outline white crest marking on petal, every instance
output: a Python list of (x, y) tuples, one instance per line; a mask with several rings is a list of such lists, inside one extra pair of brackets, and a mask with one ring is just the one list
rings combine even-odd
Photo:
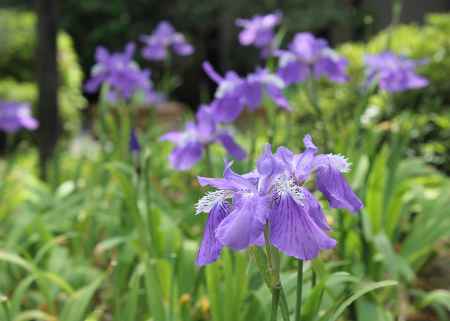
[(351, 163), (349, 162), (345, 156), (338, 154), (327, 154), (328, 157), (330, 165), (335, 168), (342, 173), (349, 172), (351, 168)]
[(218, 203), (220, 202), (224, 202), (227, 198), (231, 198), (232, 197), (232, 193), (231, 191), (223, 190), (219, 190), (217, 191), (209, 192), (204, 195), (196, 204), (195, 207), (196, 211), (195, 215), (197, 215), (201, 213), (209, 213), (214, 206)]
[(303, 199), (305, 198), (302, 187), (301, 187), (296, 183), (294, 178), (290, 177), (282, 176), (277, 179), (275, 183), (274, 190), (275, 197), (278, 198), (286, 194), (289, 194), (299, 205), (303, 205)]

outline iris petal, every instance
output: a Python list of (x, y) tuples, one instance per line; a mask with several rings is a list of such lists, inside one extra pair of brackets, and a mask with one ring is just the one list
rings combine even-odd
[(252, 245), (262, 245), (264, 225), (269, 212), (269, 208), (270, 202), (268, 198), (256, 195), (240, 197), (239, 200), (235, 202), (234, 210), (224, 219), (216, 230), (216, 237), (221, 243), (235, 250), (242, 250)]
[(294, 200), (289, 194), (282, 196), (272, 210), (269, 218), (270, 224), (270, 237), (272, 244), (285, 254), (303, 260), (311, 260), (318, 256), (321, 250), (330, 249), (335, 247), (336, 241), (327, 235), (325, 231), (319, 227), (309, 214), (306, 207), (301, 205)]
[(352, 190), (342, 174), (337, 170), (331, 166), (318, 168), (316, 184), (319, 190), (324, 194), (332, 208), (338, 208), (347, 209), (352, 212), (356, 212), (363, 208), (363, 205), (361, 201)]
[(201, 266), (209, 264), (217, 260), (220, 255), (223, 246), (217, 239), (215, 235), (215, 230), (223, 220), (229, 213), (229, 206), (225, 203), (217, 203), (211, 210), (208, 216), (206, 224), (202, 241), (197, 255), (196, 261), (197, 265)]

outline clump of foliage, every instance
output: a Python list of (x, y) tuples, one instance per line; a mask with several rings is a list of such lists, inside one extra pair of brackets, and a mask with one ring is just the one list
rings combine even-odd
[[(351, 91), (355, 84), (360, 83), (364, 76), (363, 65), (365, 52), (374, 53), (383, 51), (388, 47), (396, 53), (405, 55), (411, 58), (420, 59), (427, 57), (420, 69), (421, 73), (429, 79), (430, 85), (418, 91), (408, 91), (395, 96), (393, 100), (389, 100), (385, 93), (379, 92), (371, 96), (369, 105), (378, 109), (380, 114), (378, 120), (383, 121), (389, 118), (393, 123), (400, 119), (405, 119), (406, 114), (410, 121), (412, 130), (411, 153), (422, 156), (429, 162), (449, 172), (450, 156), (450, 83), (447, 78), (450, 70), (450, 15), (446, 14), (434, 14), (427, 16), (425, 26), (411, 25), (400, 25), (381, 32), (366, 44), (358, 43), (348, 43), (341, 46), (340, 50), (350, 61), (350, 73), (352, 81), (349, 87), (341, 89), (345, 92), (338, 97), (338, 109), (348, 106), (355, 96)], [(396, 106), (395, 110), (391, 106)]]
[[(35, 82), (35, 67), (36, 61), (35, 57), (36, 37), (36, 16), (31, 12), (8, 10), (0, 10), (0, 40), (1, 44), (0, 49), (0, 97), (5, 100), (37, 102), (37, 86)], [(86, 104), (82, 94), (82, 86), (83, 76), (73, 44), (71, 37), (66, 32), (60, 32), (58, 36), (58, 48), (59, 80), (60, 84), (59, 93), (59, 100), (65, 130), (73, 131), (79, 127), (80, 109)]]

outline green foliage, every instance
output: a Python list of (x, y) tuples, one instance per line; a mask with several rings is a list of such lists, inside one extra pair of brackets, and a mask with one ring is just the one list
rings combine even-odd
[[(260, 321), (269, 319), (272, 293), (280, 289), (279, 319), (292, 320), (295, 314), (297, 261), (280, 255), (274, 247), (253, 248), (247, 253), (235, 253), (225, 249), (220, 260), (205, 268), (197, 268), (194, 262), (205, 216), (193, 216), (193, 206), (202, 190), (194, 178), (199, 175), (217, 176), (223, 169), (224, 152), (220, 147), (211, 146), (211, 159), (184, 173), (175, 172), (166, 164), (170, 145), (158, 140), (162, 129), (151, 114), (145, 128), (138, 127), (142, 146), (141, 153), (131, 155), (128, 149), (130, 128), (137, 127), (133, 108), (116, 108), (100, 104), (98, 121), (94, 129), (99, 141), (86, 136), (59, 150), (52, 164), (49, 183), (36, 178), (36, 154), (20, 145), (16, 153), (0, 161), (0, 320), (121, 321), (125, 320), (186, 321)], [(301, 136), (310, 131), (320, 149), (347, 155), (354, 167), (349, 180), (366, 206), (354, 216), (330, 208), (325, 199), (319, 199), (333, 227), (332, 236), (338, 239), (338, 249), (324, 253), (312, 262), (304, 262), (301, 319), (305, 321), (365, 320), (388, 321), (404, 318), (403, 305), (415, 312), (431, 308), (442, 321), (447, 317), (449, 292), (443, 289), (426, 290), (417, 288), (421, 270), (450, 237), (449, 202), (449, 178), (429, 163), (439, 164), (436, 160), (411, 154), (417, 147), (418, 135), (423, 135), (421, 124), (431, 119), (425, 104), (435, 91), (437, 111), (446, 106), (447, 84), (437, 84), (443, 76), (435, 74), (441, 68), (447, 68), (447, 54), (437, 60), (432, 53), (442, 47), (422, 43), (421, 33), (434, 31), (443, 48), (446, 40), (438, 34), (450, 26), (448, 16), (429, 16), (426, 26), (398, 26), (393, 31), (392, 48), (417, 58), (432, 57), (430, 62), (421, 69), (433, 81), (429, 88), (392, 97), (384, 93), (373, 93), (367, 98), (356, 87), (364, 79), (362, 57), (366, 49), (373, 53), (384, 48), (388, 35), (384, 31), (367, 44), (347, 44), (340, 48), (351, 60), (352, 82), (348, 85), (331, 86), (328, 82), (310, 82), (318, 88), (318, 97), (309, 97), (304, 85), (292, 92), (294, 112), (282, 115), (277, 109), (269, 109), (266, 115), (243, 119), (243, 127), (249, 127), (238, 139), (249, 150), (259, 153), (270, 136), (274, 146), (285, 145), (298, 151)], [(32, 100), (36, 90), (26, 71), (19, 68), (3, 82), (12, 88), (19, 84), (16, 96)], [(70, 72), (76, 57), (70, 53), (60, 54), (63, 82), (79, 89), (81, 74)], [(120, 11), (125, 4), (102, 7), (95, 1), (82, 1), (81, 7), (88, 10)], [(379, 106), (382, 114), (375, 120), (361, 121), (367, 104)], [(432, 118), (445, 127), (434, 128), (442, 135), (447, 122), (436, 113)], [(246, 172), (252, 160), (234, 164), (237, 171)], [(71, 47), (70, 38), (59, 36), (62, 46)], [(438, 136), (438, 144), (446, 142)], [(270, 255), (272, 265), (266, 264)]]
[[(390, 30), (382, 31), (366, 44), (356, 43), (348, 43), (341, 46), (339, 50), (350, 60), (351, 87), (359, 84), (364, 80), (363, 59), (365, 53), (378, 53), (388, 49), (411, 58), (425, 61), (424, 65), (419, 68), (419, 72), (430, 80), (430, 85), (421, 90), (411, 91), (396, 95), (393, 101), (389, 100), (384, 93), (378, 93), (370, 97), (370, 105), (380, 110), (382, 120), (388, 117), (395, 123), (405, 113), (409, 113), (411, 122), (411, 147), (417, 155), (423, 156), (427, 161), (440, 167), (449, 172), (450, 156), (450, 83), (449, 79), (450, 65), (450, 14), (433, 14), (426, 17), (426, 22), (423, 26), (413, 25), (400, 25)], [(346, 93), (337, 106), (350, 105), (354, 98), (352, 91), (348, 88)], [(391, 40), (389, 49), (387, 46), (389, 37)]]
[[(0, 44), (0, 99), (26, 101), (35, 104), (37, 100), (37, 87), (35, 81), (35, 67), (36, 61), (35, 57), (36, 37), (36, 19), (34, 13), (2, 9), (0, 13)], [(73, 45), (71, 37), (66, 32), (60, 32), (58, 36), (58, 53), (59, 75), (59, 101), (65, 130), (73, 131), (79, 128), (80, 110), (86, 103), (82, 95), (82, 87), (83, 75)]]

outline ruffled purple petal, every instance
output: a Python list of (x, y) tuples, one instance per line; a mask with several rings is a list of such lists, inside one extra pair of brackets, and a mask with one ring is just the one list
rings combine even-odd
[(301, 260), (311, 260), (318, 256), (321, 250), (330, 249), (335, 247), (336, 241), (327, 235), (327, 233), (317, 225), (308, 212), (306, 207), (297, 203), (297, 202), (287, 194), (279, 199), (272, 210), (269, 218), (270, 224), (270, 237), (272, 244), (285, 254)]
[(318, 189), (322, 192), (329, 202), (330, 206), (333, 208), (338, 208), (347, 209), (352, 212), (357, 212), (363, 208), (363, 204), (353, 191), (342, 174), (336, 169), (331, 166), (323, 166), (318, 169), (316, 183)]
[(266, 197), (261, 197), (257, 195), (242, 196), (237, 201), (236, 199), (233, 211), (223, 220), (216, 230), (216, 238), (223, 244), (234, 250), (242, 250), (252, 245), (262, 245), (264, 225), (270, 210), (269, 207), (270, 203), (270, 199)]
[(229, 213), (229, 208), (227, 204), (222, 202), (219, 202), (212, 208), (208, 215), (208, 218), (206, 224), (202, 241), (200, 245), (196, 260), (196, 265), (203, 266), (212, 263), (218, 259), (222, 250), (223, 246), (218, 240), (215, 235), (216, 229), (223, 220)]

